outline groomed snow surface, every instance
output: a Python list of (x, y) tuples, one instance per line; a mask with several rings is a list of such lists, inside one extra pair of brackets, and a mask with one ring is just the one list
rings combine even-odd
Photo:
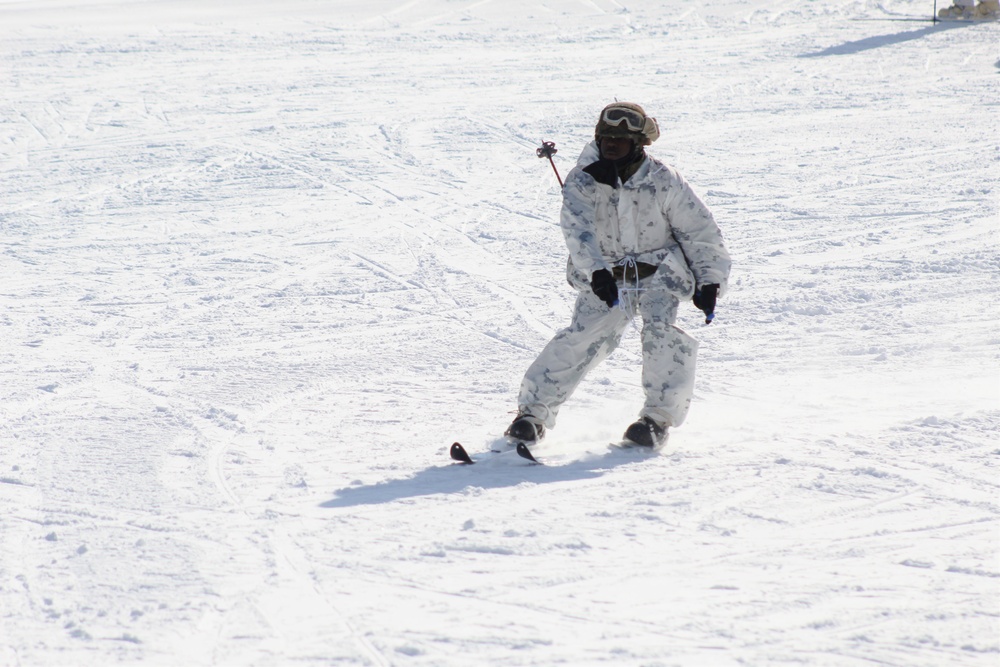
[[(930, 1), (598, 0), (347, 0), (343, 1), (41, 0), (0, 5), (0, 666), (130, 665), (629, 666), (995, 666), (1000, 660), (1000, 317), (998, 24), (932, 24)], [(711, 326), (687, 303), (678, 324), (701, 341), (697, 393), (689, 418), (659, 457), (600, 453), (634, 418), (641, 404), (638, 334), (630, 330), (616, 355), (587, 378), (538, 452), (556, 466), (452, 465), (446, 451), (455, 439), (479, 453), (509, 424), (523, 370), (570, 315), (556, 176), (534, 148), (553, 140), (563, 175), (591, 136), (599, 109), (615, 98), (643, 103), (664, 131), (650, 152), (677, 166), (714, 210), (735, 259), (732, 286)]]

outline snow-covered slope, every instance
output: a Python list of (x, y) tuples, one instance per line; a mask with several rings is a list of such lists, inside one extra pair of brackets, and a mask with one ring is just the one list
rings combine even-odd
[[(0, 665), (837, 665), (995, 665), (1000, 653), (1000, 443), (998, 184), (998, 26), (895, 20), (931, 16), (930, 3), (632, 0), (370, 0), (265, 2), (43, 0), (0, 4)], [(450, 466), (446, 450), (454, 439), (480, 450), (508, 424), (522, 372), (570, 313), (556, 178), (534, 151), (542, 140), (555, 141), (563, 174), (591, 135), (598, 110), (613, 98), (637, 101), (660, 120), (664, 136), (650, 151), (676, 165), (713, 208), (735, 257), (732, 289), (709, 328), (687, 303), (679, 323), (702, 342), (696, 402), (661, 457), (593, 456), (632, 420), (641, 403), (636, 332), (582, 386), (545, 444), (559, 467)]]

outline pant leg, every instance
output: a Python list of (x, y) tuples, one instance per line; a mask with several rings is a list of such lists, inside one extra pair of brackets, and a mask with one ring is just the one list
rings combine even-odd
[(553, 428), (560, 407), (571, 395), (585, 375), (607, 357), (618, 346), (628, 319), (618, 307), (610, 309), (592, 293), (581, 291), (576, 302), (571, 325), (557, 333), (527, 370), (521, 385), (518, 401), (520, 412), (530, 414), (542, 421), (547, 428)]
[(695, 369), (698, 342), (674, 325), (679, 301), (666, 290), (652, 288), (643, 292), (639, 300), (639, 311), (643, 318), (642, 341), (642, 353), (643, 359), (642, 380), (645, 393), (645, 404), (639, 416), (647, 416), (659, 423), (669, 426), (680, 426), (687, 414), (694, 391)]

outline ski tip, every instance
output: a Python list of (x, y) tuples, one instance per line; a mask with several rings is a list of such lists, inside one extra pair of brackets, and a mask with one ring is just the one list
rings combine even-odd
[(516, 453), (523, 458), (539, 465), (541, 462), (537, 460), (527, 447), (524, 442), (518, 442), (516, 446)]
[(452, 459), (467, 464), (473, 464), (474, 462), (463, 446), (458, 441), (452, 444), (449, 452)]

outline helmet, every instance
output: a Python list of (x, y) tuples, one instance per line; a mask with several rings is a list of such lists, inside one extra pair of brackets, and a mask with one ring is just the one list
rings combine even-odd
[(646, 115), (642, 107), (637, 104), (625, 102), (615, 102), (605, 107), (602, 111), (595, 129), (595, 139), (602, 137), (618, 137), (631, 139), (641, 146), (651, 145), (660, 135), (658, 125), (655, 119)]

